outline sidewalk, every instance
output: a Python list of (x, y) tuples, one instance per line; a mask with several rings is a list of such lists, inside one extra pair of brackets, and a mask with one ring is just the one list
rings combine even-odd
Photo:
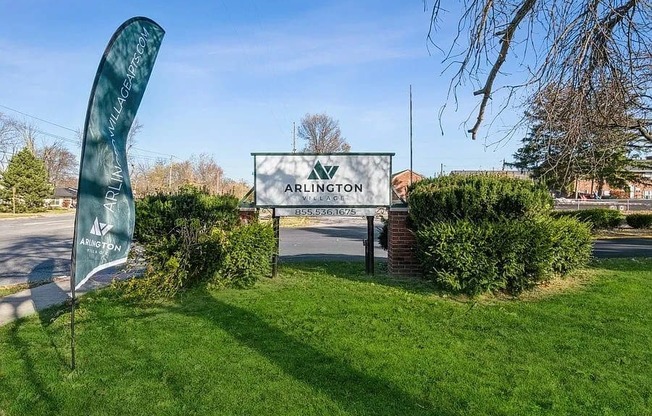
[[(0, 326), (7, 324), (16, 320), (39, 312), (50, 307), (63, 304), (70, 299), (70, 277), (56, 279), (49, 283), (32, 288), (7, 296), (0, 298)], [(131, 275), (121, 271), (115, 271), (113, 272), (105, 272), (94, 276), (80, 289), (76, 291), (76, 296), (79, 297), (91, 291), (107, 286), (115, 279), (123, 279)]]

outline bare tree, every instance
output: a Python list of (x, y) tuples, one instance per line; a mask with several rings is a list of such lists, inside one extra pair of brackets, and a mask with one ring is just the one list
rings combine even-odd
[(193, 156), (191, 160), (193, 168), (193, 172), (195, 180), (200, 187), (204, 189), (210, 194), (218, 194), (222, 192), (222, 188), (221, 184), (223, 175), (223, 170), (217, 163), (212, 156), (202, 153), (197, 157)]
[(342, 135), (339, 126), (339, 122), (325, 114), (306, 114), (301, 121), (298, 130), (299, 138), (307, 141), (303, 152), (318, 153), (350, 152), (350, 146)]
[(229, 178), (224, 178), (223, 183), (222, 193), (225, 194), (232, 195), (238, 198), (243, 198), (249, 191), (251, 187), (246, 181), (242, 179), (237, 181)]
[[(627, 181), (641, 181), (641, 175), (630, 168), (647, 168), (645, 161), (634, 161), (630, 156), (637, 147), (636, 143), (639, 136), (625, 128), (608, 127), (609, 122), (603, 118), (607, 112), (601, 104), (581, 102), (575, 92), (567, 88), (551, 86), (541, 92), (531, 104), (526, 116), (531, 126), (530, 133), (522, 140), (523, 145), (514, 156), (516, 162), (508, 165), (530, 171), (534, 177), (540, 178), (552, 189), (567, 191), (578, 177), (595, 181), (599, 190), (605, 182), (614, 187), (624, 187)], [(610, 104), (610, 95), (600, 93), (600, 103)], [(616, 119), (620, 116), (613, 110), (608, 110), (610, 119)]]
[(127, 136), (126, 145), (126, 151), (128, 155), (130, 150), (130, 149), (135, 146), (137, 142), (136, 137), (142, 130), (144, 126), (137, 118), (135, 118), (129, 131)]
[(44, 162), (50, 183), (55, 186), (62, 186), (73, 181), (77, 176), (78, 163), (74, 154), (64, 147), (60, 141), (53, 144), (42, 147), (36, 149), (36, 156)]
[[(614, 109), (603, 104), (604, 115), (599, 119), (608, 127), (632, 129), (652, 142), (651, 124), (652, 96), (648, 92), (652, 84), (652, 2), (640, 0), (461, 0), (457, 36), (448, 50), (445, 61), (456, 70), (449, 87), (449, 97), (457, 101), (459, 88), (470, 82), (475, 88), (474, 95), (480, 97), (474, 122), (468, 132), (476, 139), (491, 100), (499, 90), (507, 92), (501, 109), (508, 107), (519, 89), (526, 87), (526, 94), (533, 98), (550, 85), (560, 85), (573, 91), (576, 97), (572, 104), (577, 112), (594, 111), (595, 104), (608, 95), (619, 117), (613, 119), (608, 112)], [(424, 0), (424, 6), (432, 5), (431, 24), (427, 39), (437, 46), (434, 39), (444, 12), (442, 0)], [(517, 83), (509, 84), (514, 76), (505, 77), (504, 65), (508, 58), (519, 59), (518, 67), (523, 76)], [(588, 113), (579, 113), (580, 119), (591, 120)]]
[(153, 193), (167, 191), (171, 190), (172, 176), (172, 165), (171, 161), (158, 160), (153, 166), (149, 166), (148, 164), (144, 163), (140, 165), (143, 169), (142, 176), (139, 177), (139, 188), (143, 195)]
[(18, 141), (17, 133), (15, 127), (15, 121), (2, 113), (0, 113), (0, 171), (4, 170), (14, 153), (16, 153), (20, 147)]
[(36, 141), (39, 132), (37, 127), (31, 123), (12, 120), (11, 125), (15, 132), (16, 136), (21, 143), (23, 147), (28, 148), (34, 155), (36, 152)]

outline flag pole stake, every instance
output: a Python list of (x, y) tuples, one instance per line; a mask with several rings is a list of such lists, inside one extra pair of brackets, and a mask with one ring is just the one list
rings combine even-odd
[(71, 275), (71, 283), (70, 281), (71, 287), (71, 369), (74, 371), (76, 367), (75, 352), (75, 319), (74, 321), (75, 313), (75, 290), (74, 285), (75, 285), (73, 277)]

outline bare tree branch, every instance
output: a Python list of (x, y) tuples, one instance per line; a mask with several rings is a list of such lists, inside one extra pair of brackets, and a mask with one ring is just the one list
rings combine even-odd
[[(523, 101), (523, 109), (551, 84), (568, 88), (576, 94), (575, 110), (584, 113), (580, 118), (587, 120), (588, 111), (601, 110), (607, 116), (610, 112), (628, 120), (627, 124), (633, 126), (640, 119), (639, 127), (633, 127), (649, 141), (652, 100), (647, 92), (652, 86), (652, 2), (646, 0), (459, 0), (458, 33), (444, 59), (449, 66), (456, 68), (451, 78), (448, 98), (458, 102), (458, 89), (469, 83), (480, 86), (473, 94), (481, 97), (475, 112), (475, 123), (468, 131), (475, 140), (485, 120), (489, 104), (496, 96), (496, 92), (504, 88), (522, 89), (528, 99)], [(427, 40), (434, 44), (444, 6), (440, 0), (427, 1), (432, 5), (431, 20)], [(503, 66), (510, 56), (519, 56), (520, 63), (510, 66), (510, 77), (503, 76)], [(609, 91), (609, 103), (595, 104), (605, 97), (604, 91)], [(511, 101), (516, 95), (511, 90), (506, 100)], [(445, 103), (440, 114), (440, 124), (446, 107)], [(504, 111), (507, 106), (503, 104), (498, 111)], [(461, 38), (468, 33), (466, 44)], [(617, 106), (616, 113), (609, 109)]]

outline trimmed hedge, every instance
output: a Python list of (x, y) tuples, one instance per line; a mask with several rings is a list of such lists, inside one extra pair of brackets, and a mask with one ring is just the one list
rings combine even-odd
[(434, 223), (417, 231), (417, 253), (426, 279), (432, 280), (445, 290), (473, 295), (489, 291), (503, 290), (511, 294), (517, 294), (539, 282), (549, 279), (554, 273), (565, 274), (588, 261), (591, 254), (590, 230), (588, 226), (570, 218), (554, 219), (541, 217), (537, 219), (531, 219), (473, 222), (466, 220)]
[(419, 182), (411, 187), (408, 199), (410, 214), (417, 241), (417, 255), (425, 277), (436, 282), (445, 290), (475, 295), (483, 292), (501, 290), (515, 295), (556, 274), (563, 275), (587, 263), (590, 257), (592, 244), (589, 226), (574, 218), (551, 218), (553, 200), (546, 189), (528, 180), (488, 175), (457, 176), (453, 175)]
[(547, 190), (531, 181), (512, 178), (487, 175), (472, 175), (466, 176), (452, 175), (420, 181), (411, 186), (408, 199), (410, 210), (410, 216), (417, 229), (432, 223), (443, 221), (464, 220), (475, 222), (488, 221), (497, 221), (503, 219), (517, 219), (549, 213), (553, 206), (553, 201)]
[(590, 209), (565, 211), (554, 211), (553, 216), (557, 218), (566, 217), (572, 217), (589, 224), (594, 229), (606, 229), (615, 228), (621, 225), (625, 221), (625, 216), (619, 211), (606, 208), (594, 208)]
[(644, 214), (637, 213), (633, 214), (629, 214), (626, 218), (626, 222), (630, 227), (638, 229), (643, 229), (652, 228), (652, 214)]

